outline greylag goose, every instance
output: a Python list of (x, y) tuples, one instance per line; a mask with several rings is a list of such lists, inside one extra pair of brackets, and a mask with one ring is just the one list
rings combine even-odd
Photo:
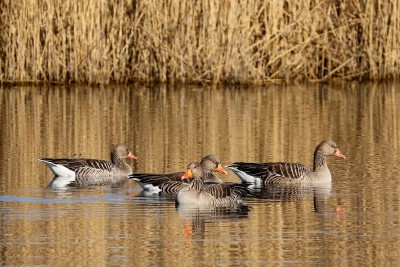
[(331, 182), (331, 174), (327, 166), (326, 156), (336, 156), (345, 159), (345, 156), (340, 151), (335, 143), (330, 140), (323, 140), (316, 148), (314, 154), (314, 166), (312, 170), (301, 164), (297, 163), (278, 162), (256, 163), (236, 162), (227, 168), (231, 169), (243, 182), (268, 185), (303, 184), (310, 184), (327, 183)]
[[(142, 173), (138, 173), (129, 175), (129, 178), (133, 179), (138, 182), (142, 189), (149, 192), (156, 193), (161, 192), (161, 194), (175, 194), (185, 186), (182, 181), (181, 178), (184, 172), (173, 172), (175, 173), (162, 174)], [(222, 183), (222, 181), (212, 172), (216, 171), (227, 175), (227, 171), (222, 167), (218, 158), (214, 155), (208, 155), (202, 158), (200, 163), (204, 169), (206, 173), (205, 182), (209, 182)]]
[(105, 185), (112, 184), (126, 180), (128, 175), (132, 173), (132, 168), (123, 160), (126, 158), (137, 159), (137, 157), (129, 151), (128, 147), (124, 144), (113, 145), (111, 153), (111, 162), (104, 160), (80, 158), (46, 158), (38, 159), (47, 165), (56, 176), (63, 177), (67, 177), (71, 179), (71, 185)]
[(232, 183), (204, 183), (206, 172), (199, 162), (192, 162), (187, 167), (187, 169), (181, 179), (185, 179), (194, 178), (186, 186), (177, 193), (176, 201), (176, 205), (185, 205), (203, 207), (240, 207), (243, 203), (242, 198), (249, 193), (249, 192), (246, 186), (242, 184)]

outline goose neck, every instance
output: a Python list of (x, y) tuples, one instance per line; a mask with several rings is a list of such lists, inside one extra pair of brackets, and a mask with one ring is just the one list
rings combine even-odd
[(191, 183), (190, 187), (195, 190), (198, 191), (200, 191), (202, 188), (204, 183), (202, 178), (196, 178), (192, 180)]
[(326, 157), (322, 151), (318, 149), (317, 148), (314, 154), (314, 160), (313, 171), (315, 172), (319, 169), (325, 166), (327, 166)]
[(116, 151), (112, 151), (111, 154), (111, 160), (113, 164), (120, 168), (123, 168), (124, 166), (124, 160), (120, 157), (117, 155)]

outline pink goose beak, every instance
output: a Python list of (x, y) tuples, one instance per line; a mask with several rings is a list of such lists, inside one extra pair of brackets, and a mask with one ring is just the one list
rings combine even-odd
[(346, 158), (339, 149), (336, 149), (336, 151), (333, 155), (338, 157), (341, 158), (346, 159)]
[(135, 159), (136, 161), (137, 157), (135, 155), (130, 152), (129, 153), (127, 156), (128, 158)]

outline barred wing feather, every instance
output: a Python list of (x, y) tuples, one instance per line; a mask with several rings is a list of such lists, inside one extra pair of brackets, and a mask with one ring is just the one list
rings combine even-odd
[(301, 164), (297, 163), (275, 162), (274, 163), (270, 162), (266, 163), (253, 163), (237, 162), (233, 164), (237, 169), (242, 171), (251, 176), (260, 177), (264, 180), (264, 178), (279, 176), (283, 178), (297, 179), (300, 178), (307, 173), (311, 172), (311, 170), (305, 166)]
[(101, 169), (107, 171), (111, 171), (114, 166), (111, 162), (104, 160), (91, 159), (77, 158), (76, 159), (66, 158), (53, 159), (49, 158), (43, 158), (41, 160), (64, 166), (65, 167), (75, 172), (82, 168), (90, 168)]
[(184, 173), (182, 172), (175, 172), (177, 173), (161, 174), (152, 174), (144, 173), (134, 174), (130, 174), (129, 177), (130, 178), (142, 183), (147, 184), (151, 184), (155, 186), (161, 186), (162, 184), (174, 181), (177, 182), (181, 182), (181, 178)]
[(234, 195), (235, 195), (243, 197), (250, 193), (249, 192), (247, 188), (247, 186), (240, 184), (227, 182), (225, 183), (205, 183), (203, 188), (204, 192), (205, 192), (218, 199), (223, 198), (225, 198)]

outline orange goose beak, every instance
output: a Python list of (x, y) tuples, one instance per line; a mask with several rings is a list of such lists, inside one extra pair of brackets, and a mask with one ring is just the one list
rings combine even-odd
[(336, 149), (336, 151), (333, 155), (338, 157), (341, 158), (346, 159), (346, 158), (339, 149)]
[(221, 173), (226, 174), (227, 174), (227, 171), (220, 165), (222, 164), (218, 164), (217, 169), (216, 170)]
[(129, 153), (127, 156), (128, 158), (135, 159), (136, 161), (137, 157), (135, 155), (130, 152)]
[(192, 177), (193, 175), (191, 169), (187, 169), (185, 173), (182, 175), (181, 179), (188, 179)]

